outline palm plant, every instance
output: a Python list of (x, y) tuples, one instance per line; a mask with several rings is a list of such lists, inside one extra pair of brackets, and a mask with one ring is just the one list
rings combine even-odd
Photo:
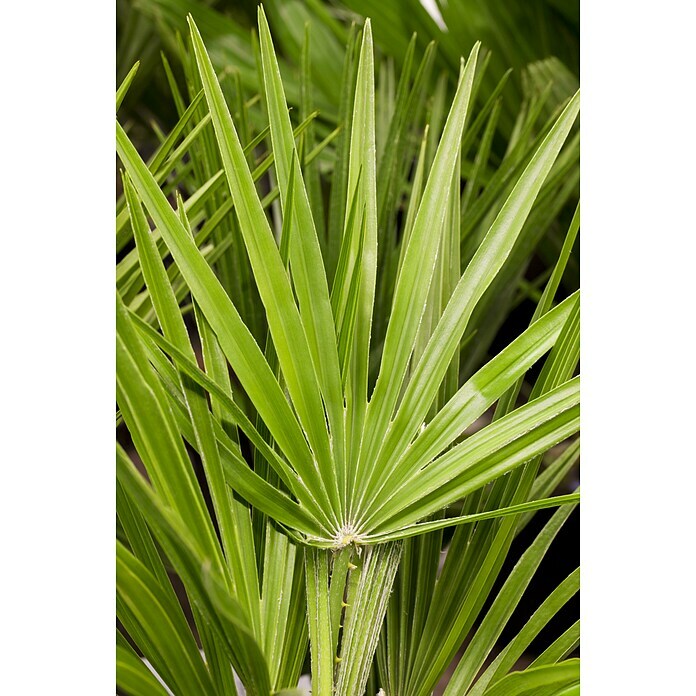
[[(580, 454), (576, 438), (543, 469), (542, 455), (578, 433), (578, 293), (554, 303), (580, 225), (576, 211), (528, 328), (491, 360), (483, 360), (499, 318), (495, 306), (575, 187), (577, 94), (540, 127), (539, 112), (524, 114), (499, 171), (487, 170), (500, 102), (492, 101), (474, 118), (469, 107), (482, 74), (477, 43), (462, 66), (446, 119), (443, 88), (427, 99), (428, 54), (411, 81), (410, 63), (393, 101), (376, 94), (371, 24), (349, 34), (337, 127), (316, 146), (308, 34), (303, 41), (299, 123), (294, 129), (266, 17), (260, 9), (258, 59), (263, 99), (235, 100), (235, 118), (196, 25), (189, 16), (191, 50), (183, 53), (190, 104), (171, 81), (181, 120), (146, 164), (119, 123), (116, 148), (123, 167), (124, 201), (117, 220), (117, 422), (132, 438), (133, 449), (117, 443), (117, 683), (125, 694), (194, 694), (250, 694), (295, 693), (309, 649), (313, 694), (431, 694), (466, 637), (470, 638), (445, 694), (578, 694), (578, 661), (566, 658), (578, 644), (578, 624), (561, 635), (524, 672), (511, 671), (529, 643), (579, 588), (576, 570), (539, 607), (516, 637), (482, 669), (553, 539), (576, 505), (580, 494), (552, 495)], [(485, 608), (510, 547), (535, 510), (558, 508)], [(334, 147), (330, 196), (325, 195), (321, 173), (330, 143)], [(461, 192), (462, 157), (476, 144), (473, 168)], [(117, 93), (117, 107), (136, 75), (132, 70)], [(495, 407), (489, 424), (473, 432), (472, 424)], [(533, 385), (524, 399), (525, 374)]]

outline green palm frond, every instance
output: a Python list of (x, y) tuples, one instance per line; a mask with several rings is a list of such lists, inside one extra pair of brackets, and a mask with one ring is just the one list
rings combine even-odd
[[(491, 343), (533, 252), (576, 187), (578, 92), (549, 117), (542, 97), (521, 113), (513, 139), (497, 169), (489, 154), (500, 101), (473, 108), (483, 66), (478, 42), (461, 65), (454, 98), (427, 90), (434, 49), (416, 64), (412, 45), (397, 86), (382, 65), (377, 80), (371, 21), (347, 36), (344, 67), (331, 63), (332, 86), (337, 124), (323, 138), (312, 108), (319, 105), (315, 63), (307, 59), (315, 36), (304, 35), (297, 50), (306, 52), (300, 94), (289, 94), (263, 9), (259, 9), (256, 57), (246, 68), (259, 74), (261, 100), (235, 102), (225, 77), (220, 78), (196, 23), (189, 15), (190, 51), (181, 43), (189, 99), (177, 94), (179, 122), (147, 162), (118, 122), (117, 151), (122, 166), (124, 198), (117, 217), (117, 416), (135, 449), (118, 448), (118, 516), (124, 535), (118, 546), (119, 685), (126, 694), (162, 692), (137, 659), (141, 652), (173, 694), (236, 694), (232, 668), (250, 695), (296, 689), (310, 643), (313, 693), (355, 696), (374, 683), (391, 694), (430, 695), (467, 635), (474, 633), (446, 693), (533, 693), (538, 687), (574, 688), (578, 673), (574, 661), (560, 661), (574, 645), (570, 635), (548, 660), (521, 674), (507, 676), (520, 652), (577, 589), (577, 574), (561, 585), (485, 672), (482, 668), (555, 535), (578, 503), (580, 493), (553, 496), (558, 482), (577, 460), (577, 439), (543, 471), (543, 454), (574, 437), (579, 429), (578, 292), (556, 301), (580, 224), (576, 213), (528, 328), (490, 357)], [(484, 612), (511, 544), (535, 510), (558, 508)], [(192, 618), (187, 620), (169, 573), (180, 577)], [(453, 530), (443, 568), (437, 571), (446, 528)], [(118, 90), (117, 106), (139, 75), (132, 71)], [(300, 104), (302, 121), (293, 127), (291, 105)], [(461, 176), (468, 162), (473, 168), (462, 193)], [(487, 414), (488, 425), (471, 430)]]

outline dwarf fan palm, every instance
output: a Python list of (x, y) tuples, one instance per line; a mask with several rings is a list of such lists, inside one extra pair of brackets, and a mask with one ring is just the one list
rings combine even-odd
[[(197, 28), (190, 18), (192, 61), (201, 90), (181, 113), (181, 123), (147, 164), (118, 124), (117, 149), (122, 164), (125, 201), (117, 226), (122, 253), (117, 272), (117, 422), (125, 424), (149, 480), (142, 476), (126, 447), (117, 446), (119, 540), (117, 546), (118, 684), (126, 694), (161, 694), (163, 688), (133, 648), (134, 645), (173, 694), (237, 694), (233, 670), (249, 694), (292, 693), (310, 644), (312, 693), (353, 696), (370, 689), (409, 695), (430, 694), (462, 642), (481, 619), (447, 689), (449, 694), (571, 693), (579, 679), (576, 660), (561, 661), (577, 643), (577, 626), (561, 636), (527, 671), (506, 676), (530, 641), (577, 589), (577, 572), (564, 581), (483, 674), (481, 668), (559, 528), (578, 502), (578, 494), (549, 497), (579, 454), (573, 443), (540, 475), (541, 455), (578, 432), (578, 293), (554, 305), (554, 298), (580, 224), (577, 213), (528, 329), (471, 375), (460, 369), (460, 358), (477, 338), (462, 343), (481, 299), (515, 258), (515, 247), (548, 191), (555, 191), (580, 103), (576, 94), (524, 149), (479, 225), (464, 233), (473, 193), (460, 190), (461, 153), (477, 71), (478, 44), (464, 63), (444, 127), (432, 113), (403, 202), (400, 179), (389, 206), (403, 205), (404, 216), (382, 215), (385, 149), (378, 151), (371, 22), (365, 22), (354, 66), (348, 63), (349, 124), (337, 153), (328, 223), (322, 217), (321, 189), (312, 184), (313, 162), (333, 136), (310, 151), (311, 113), (294, 131), (268, 26), (259, 11), (259, 58), (267, 127), (253, 137), (242, 122), (236, 124)], [(520, 560), (483, 616), (479, 616), (513, 540), (534, 510), (559, 508)], [(382, 224), (398, 225), (386, 272), (377, 257)], [(543, 365), (526, 402), (517, 407), (523, 377), (542, 358)], [(182, 581), (194, 621), (190, 624), (169, 576), (172, 570)], [(455, 527), (444, 566), (437, 574), (444, 528)], [(471, 435), (466, 430), (495, 404), (492, 422)], [(373, 328), (378, 310), (386, 318), (378, 347)], [(255, 165), (255, 152), (263, 141), (271, 143), (267, 156)], [(265, 198), (259, 193), (259, 179), (272, 186)], [(203, 360), (200, 366), (193, 337), (200, 339)], [(404, 118), (405, 98), (391, 119)], [(442, 513), (457, 503), (459, 515)]]

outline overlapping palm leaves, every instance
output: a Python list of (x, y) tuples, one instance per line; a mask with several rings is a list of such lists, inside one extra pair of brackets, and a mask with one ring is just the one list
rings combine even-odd
[[(124, 252), (117, 275), (118, 406), (151, 483), (145, 481), (123, 448), (118, 448), (118, 513), (123, 535), (118, 547), (118, 613), (123, 629), (174, 694), (236, 693), (230, 664), (249, 693), (267, 694), (296, 686), (310, 638), (313, 694), (361, 694), (372, 679), (391, 693), (429, 694), (477, 617), (526, 512), (563, 505), (516, 568), (477, 631), (452, 683), (452, 693), (499, 691), (516, 657), (575, 585), (571, 579), (528, 629), (477, 682), (475, 677), (553, 537), (578, 500), (577, 494), (549, 498), (560, 475), (575, 461), (572, 448), (538, 477), (541, 455), (578, 431), (577, 293), (552, 306), (580, 222), (577, 214), (529, 329), (460, 385), (460, 346), (479, 301), (500, 276), (536, 209), (568, 151), (564, 147), (580, 108), (577, 94), (542, 131), (532, 152), (527, 147), (487, 213), (491, 219), (461, 271), (464, 198), (460, 193), (461, 150), (477, 73), (477, 45), (463, 66), (444, 127), (430, 114), (435, 147), (428, 153), (426, 134), (407, 200), (405, 224), (384, 282), (378, 260), (380, 229), (384, 179), (378, 179), (374, 65), (370, 22), (365, 23), (354, 67), (347, 59), (349, 111), (334, 180), (328, 226), (320, 217), (304, 126), (293, 129), (268, 25), (259, 13), (259, 57), (268, 127), (253, 138), (234, 120), (196, 25), (189, 21), (199, 92), (182, 112), (179, 130), (146, 165), (119, 124), (116, 145), (124, 170), (125, 205), (119, 226)], [(522, 693), (543, 684), (564, 689), (578, 681), (573, 663), (554, 664), (574, 646), (570, 640), (511, 687)], [(119, 684), (125, 693), (162, 693), (126, 639), (119, 634)], [(184, 584), (205, 659), (201, 657), (167, 573), (168, 563)], [(523, 376), (548, 353), (527, 403), (514, 409)], [(442, 527), (457, 526), (440, 579), (436, 579)], [(192, 312), (204, 357), (200, 368), (184, 316)], [(497, 402), (493, 423), (466, 438), (464, 432)], [(186, 446), (197, 451), (210, 500), (207, 504)], [(274, 188), (264, 200), (255, 183), (272, 166)], [(255, 146), (269, 139), (269, 154), (256, 168), (251, 161)], [(377, 310), (385, 314), (384, 335), (377, 347), (373, 327)], [(177, 184), (194, 180), (200, 186), (183, 202)], [(465, 500), (460, 516), (442, 517), (443, 509)], [(181, 154), (194, 143), (200, 148), (187, 164)], [(259, 296), (255, 306), (241, 307), (243, 294)], [(173, 150), (176, 139), (184, 135), (185, 149)], [(126, 254), (131, 234), (136, 247)]]

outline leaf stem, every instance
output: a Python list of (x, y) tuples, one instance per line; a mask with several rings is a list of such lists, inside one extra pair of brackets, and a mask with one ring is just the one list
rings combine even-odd
[(352, 572), (359, 574), (356, 590), (349, 599), (341, 645), (341, 652), (335, 692), (337, 696), (353, 696), (364, 693), (396, 572), (401, 558), (402, 544), (398, 541), (364, 548), (360, 566)]

